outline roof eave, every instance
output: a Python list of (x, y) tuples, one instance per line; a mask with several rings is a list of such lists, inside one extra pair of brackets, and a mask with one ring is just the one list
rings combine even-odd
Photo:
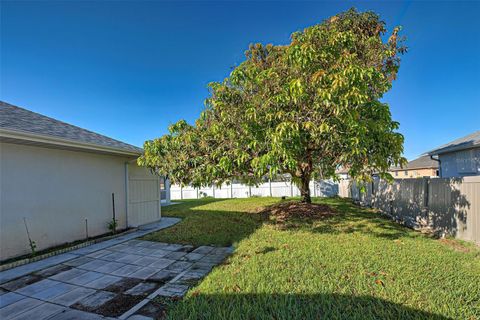
[(432, 150), (424, 154), (429, 156), (443, 154), (462, 150), (466, 150), (478, 147), (480, 147), (480, 142), (477, 142), (472, 144), (455, 146), (443, 148)]
[(0, 128), (0, 138), (13, 139), (23, 140), (36, 143), (54, 145), (60, 147), (71, 148), (93, 152), (106, 153), (119, 155), (132, 156), (139, 156), (143, 153), (140, 150), (136, 151), (104, 146), (96, 144), (89, 143), (70, 140), (52, 136), (39, 134), (34, 134), (29, 132), (4, 128)]

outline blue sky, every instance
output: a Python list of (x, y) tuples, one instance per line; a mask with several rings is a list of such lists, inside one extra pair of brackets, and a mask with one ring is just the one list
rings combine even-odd
[(244, 58), (243, 53), (251, 42), (287, 44), (291, 33), (317, 23), (352, 6), (362, 11), (373, 10), (381, 15), (390, 30), (396, 25), (402, 25), (410, 52), (404, 56), (398, 79), (384, 99), (391, 107), (393, 118), (401, 123), (400, 131), (405, 135), (405, 156), (410, 159), (437, 146), (480, 129), (480, 18), (480, 2), (387, 1), (381, 2), (186, 2), (114, 2), (110, 1), (8, 2), (1, 3), (1, 40), (0, 99), (61, 120), (140, 146), (144, 140), (158, 137), (165, 133), (169, 124), (181, 119), (192, 121), (199, 115), (208, 92), (205, 86), (212, 81), (220, 81)]

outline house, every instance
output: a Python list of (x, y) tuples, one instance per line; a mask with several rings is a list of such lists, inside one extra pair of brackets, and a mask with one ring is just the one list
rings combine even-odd
[(429, 177), (439, 177), (439, 167), (438, 162), (430, 158), (431, 157), (426, 155), (410, 161), (402, 167), (392, 167), (389, 171), (391, 175), (395, 178), (406, 178)]
[(480, 131), (476, 131), (464, 137), (455, 140), (428, 152), (427, 155), (438, 161), (440, 165), (440, 176), (444, 178), (455, 177), (476, 176), (480, 176)]
[(335, 172), (335, 173), (340, 180), (346, 180), (350, 178), (349, 175), (349, 171), (348, 169), (343, 167), (339, 167)]
[(30, 111), (4, 102), (0, 102), (0, 260), (30, 253), (29, 238), (36, 244), (36, 251), (104, 234), (109, 232), (108, 224), (112, 221), (114, 212), (118, 225), (118, 230), (158, 221), (161, 217), (161, 198), (163, 179), (144, 168), (137, 166), (136, 159), (143, 152), (140, 148)]

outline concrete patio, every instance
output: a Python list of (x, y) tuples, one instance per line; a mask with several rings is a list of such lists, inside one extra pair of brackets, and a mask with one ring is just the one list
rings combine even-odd
[(122, 239), (118, 238), (70, 252), (56, 257), (49, 263), (42, 261), (2, 272), (0, 278), (0, 319), (34, 319), (38, 320), (95, 319), (109, 318), (126, 319), (148, 319), (154, 317), (157, 311), (153, 299), (158, 296), (171, 297), (182, 297), (188, 289), (207, 274), (216, 265), (220, 263), (232, 252), (232, 248), (207, 246), (195, 247), (188, 245), (172, 244), (130, 239), (159, 229), (158, 225)]

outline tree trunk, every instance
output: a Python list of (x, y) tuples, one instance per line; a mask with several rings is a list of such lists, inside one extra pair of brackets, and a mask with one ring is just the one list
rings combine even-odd
[(302, 199), (301, 202), (306, 203), (311, 203), (310, 189), (309, 185), (310, 181), (310, 176), (308, 175), (302, 175), (300, 184), (300, 190)]

